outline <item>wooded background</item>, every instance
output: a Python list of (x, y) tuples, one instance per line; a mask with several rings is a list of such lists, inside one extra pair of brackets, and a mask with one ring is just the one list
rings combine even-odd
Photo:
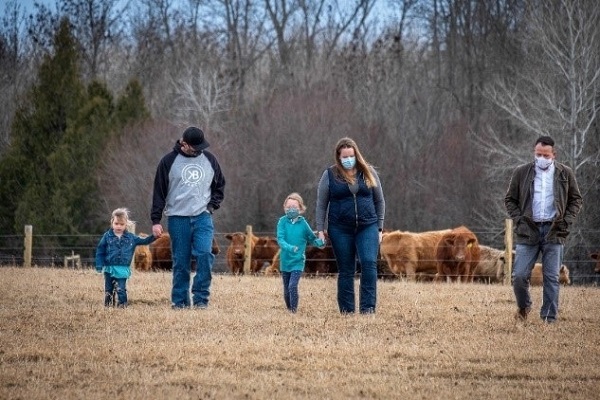
[(149, 212), (155, 167), (189, 124), (204, 128), (212, 152), (218, 157), (227, 181), (224, 203), (214, 216), (217, 232), (243, 231), (250, 224), (256, 232), (273, 233), (287, 193), (300, 191), (308, 206), (307, 218), (313, 226), (316, 186), (323, 170), (333, 162), (334, 145), (340, 137), (351, 136), (380, 174), (386, 200), (386, 229), (421, 231), (467, 225), (484, 244), (502, 248), (505, 192), (514, 167), (533, 160), (533, 144), (538, 135), (551, 135), (557, 142), (558, 160), (574, 168), (584, 199), (584, 208), (568, 242), (566, 258), (578, 269), (590, 271), (589, 253), (600, 248), (600, 178), (600, 9), (594, 0), (346, 0), (63, 0), (26, 10), (15, 0), (3, 3), (0, 44), (0, 253), (21, 252), (23, 225), (32, 224), (35, 232), (46, 236), (45, 253), (72, 245), (78, 235), (98, 235), (108, 228), (111, 209), (128, 206), (140, 232), (150, 232)]

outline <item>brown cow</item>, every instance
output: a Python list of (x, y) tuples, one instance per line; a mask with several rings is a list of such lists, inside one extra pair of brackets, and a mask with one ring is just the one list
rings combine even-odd
[(279, 246), (277, 242), (276, 238), (268, 236), (258, 236), (258, 239), (255, 244), (251, 254), (251, 272), (256, 273), (260, 272), (265, 266), (268, 267), (272, 262), (275, 255), (279, 250)]
[(172, 263), (171, 246), (170, 237), (168, 233), (164, 233), (158, 238), (149, 246), (151, 251), (153, 263), (153, 270), (161, 270), (168, 271), (172, 270)]
[(398, 276), (406, 276), (409, 280), (414, 281), (420, 276), (429, 276), (433, 277), (437, 272), (437, 264), (435, 254), (437, 244), (444, 234), (449, 233), (449, 229), (445, 230), (429, 231), (418, 233), (397, 230), (388, 233), (384, 233), (380, 247), (381, 254), (387, 263), (390, 271)]
[[(275, 238), (267, 236), (257, 236), (252, 234), (250, 243), (251, 247), (250, 251), (251, 257), (250, 272), (257, 273), (262, 269), (265, 264), (270, 265), (279, 248)], [(244, 274), (244, 269), (246, 234), (241, 232), (224, 235), (231, 242), (227, 250), (227, 262), (232, 274)]]
[[(152, 261), (152, 269), (155, 270), (171, 271), (173, 262), (172, 259), (171, 241), (169, 233), (164, 233), (149, 246), (151, 251)], [(211, 253), (216, 256), (220, 253), (220, 249), (214, 237), (213, 236), (212, 242)], [(192, 270), (195, 270), (195, 261), (192, 259)]]
[[(543, 283), (542, 263), (535, 263), (531, 273), (530, 282), (530, 286), (541, 286)], [(559, 283), (564, 285), (568, 285), (571, 283), (569, 270), (567, 266), (563, 264), (559, 271)]]
[[(146, 272), (152, 270), (152, 254), (149, 245), (137, 245), (134, 251), (134, 266), (135, 270), (140, 271)], [(149, 235), (140, 232), (139, 236), (143, 238), (147, 237)]]
[(438, 244), (436, 249), (437, 271), (435, 279), (436, 282), (448, 280), (455, 281), (459, 279), (463, 282), (473, 282), (473, 273), (480, 259), (480, 252), (478, 240), (474, 233), (464, 226), (460, 226), (443, 235)]
[[(226, 234), (225, 237), (231, 242), (227, 249), (226, 255), (227, 263), (232, 274), (243, 274), (244, 270), (245, 250), (246, 234), (240, 232), (236, 232), (231, 234)], [(259, 238), (252, 234), (251, 247), (251, 252), (258, 239)]]
[(596, 265), (595, 267), (594, 272), (599, 273), (600, 273), (600, 252), (595, 252), (590, 255), (592, 259), (596, 260)]
[[(334, 274), (338, 272), (337, 265), (334, 254), (333, 249), (329, 243), (323, 248), (321, 248), (310, 245), (306, 247), (306, 255), (305, 272), (309, 275), (323, 275)], [(326, 243), (328, 243), (327, 235), (326, 237)]]
[(264, 274), (268, 276), (272, 276), (279, 275), (280, 271), (279, 266), (280, 268), (280, 250), (278, 250), (272, 260), (271, 264), (267, 267), (265, 268), (264, 273)]
[(505, 251), (496, 249), (491, 247), (479, 244), (480, 252), (480, 258), (479, 262), (475, 268), (473, 275), (474, 281), (489, 283), (502, 283), (504, 279), (506, 267), (505, 257), (506, 255)]

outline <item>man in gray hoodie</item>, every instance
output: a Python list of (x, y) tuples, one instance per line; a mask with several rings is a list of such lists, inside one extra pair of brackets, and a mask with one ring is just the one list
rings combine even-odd
[[(224, 196), (225, 179), (215, 156), (205, 149), (209, 147), (202, 130), (196, 127), (189, 127), (183, 133), (182, 138), (177, 141), (172, 151), (163, 157), (158, 165), (155, 177), (151, 215), (153, 225), (152, 229), (154, 236), (160, 237), (164, 231), (160, 222), (163, 214), (168, 218), (168, 230), (170, 235), (173, 259), (173, 283), (171, 296), (173, 309), (188, 308), (192, 303), (195, 308), (203, 309), (208, 306), (214, 256), (211, 252), (212, 241), (214, 229), (212, 217), (213, 212), (219, 208)], [(193, 302), (190, 303), (191, 256), (196, 258), (197, 267), (191, 288)]]

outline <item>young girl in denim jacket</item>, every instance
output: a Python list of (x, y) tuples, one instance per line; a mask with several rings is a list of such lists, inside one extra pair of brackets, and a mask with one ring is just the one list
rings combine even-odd
[(318, 238), (314, 233), (305, 219), (300, 214), (304, 213), (305, 207), (302, 197), (297, 193), (292, 193), (286, 197), (283, 204), (285, 215), (280, 218), (277, 225), (277, 240), (280, 247), (280, 271), (283, 281), (284, 298), (287, 309), (294, 314), (297, 310), (299, 298), (298, 291), (298, 284), (304, 270), (305, 264), (305, 250), (308, 242), (318, 247), (324, 247), (324, 241)]
[(129, 223), (129, 211), (125, 208), (119, 208), (112, 211), (111, 228), (104, 233), (97, 247), (95, 262), (96, 271), (100, 273), (104, 271), (105, 287), (105, 306), (108, 307), (113, 303), (113, 288), (115, 284), (117, 285), (118, 307), (124, 308), (127, 307), (127, 296), (126, 283), (131, 274), (130, 266), (134, 255), (135, 247), (139, 245), (147, 245), (151, 243), (155, 240), (155, 236), (150, 236), (143, 238), (126, 230)]

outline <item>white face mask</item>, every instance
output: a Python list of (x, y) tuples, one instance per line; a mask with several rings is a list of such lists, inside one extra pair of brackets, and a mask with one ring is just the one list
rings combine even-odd
[(549, 168), (552, 164), (553, 163), (553, 159), (547, 159), (543, 157), (535, 157), (535, 162), (538, 167), (543, 170), (545, 170)]

